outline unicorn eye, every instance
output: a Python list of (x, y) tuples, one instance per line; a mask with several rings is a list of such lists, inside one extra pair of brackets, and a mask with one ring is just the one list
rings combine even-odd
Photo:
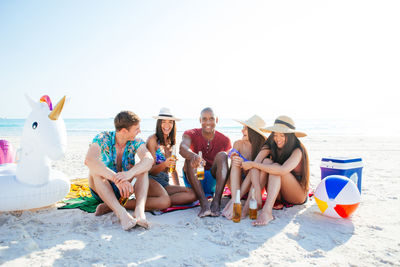
[(39, 123), (35, 122), (32, 124), (32, 128), (35, 129), (37, 128), (38, 124)]

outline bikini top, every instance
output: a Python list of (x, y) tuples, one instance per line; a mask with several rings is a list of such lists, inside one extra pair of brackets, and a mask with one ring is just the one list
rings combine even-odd
[(242, 158), (244, 161), (244, 162), (249, 161), (249, 160), (243, 157), (239, 151), (233, 148), (232, 148), (229, 153), (228, 155), (230, 158), (233, 153), (239, 154), (237, 155)]
[(158, 146), (155, 154), (156, 156), (156, 164), (159, 164), (166, 161), (166, 157), (165, 156), (162, 152), (160, 148), (160, 144), (158, 141)]

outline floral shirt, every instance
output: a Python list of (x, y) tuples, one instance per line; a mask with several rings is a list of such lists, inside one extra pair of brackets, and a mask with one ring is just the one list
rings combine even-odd
[[(93, 139), (92, 143), (97, 143), (101, 149), (101, 153), (100, 158), (105, 165), (113, 171), (117, 172), (117, 154), (115, 144), (115, 137), (116, 131), (106, 131), (100, 133)], [(141, 145), (146, 143), (141, 139), (137, 138), (133, 141), (128, 141), (125, 147), (122, 157), (122, 170), (127, 171), (132, 168), (135, 164), (135, 156), (138, 149)]]

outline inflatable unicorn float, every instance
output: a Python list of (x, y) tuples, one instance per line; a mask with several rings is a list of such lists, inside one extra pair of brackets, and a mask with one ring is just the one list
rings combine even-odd
[(65, 96), (61, 99), (53, 109), (51, 101), (48, 96), (43, 96), (39, 102), (34, 102), (31, 98), (27, 96), (28, 101), (32, 109), (32, 111), (25, 122), (21, 142), (21, 147), (17, 152), (17, 164), (13, 163), (0, 164), (0, 211), (9, 211), (35, 209), (48, 206), (64, 198), (70, 190), (70, 183), (68, 178), (65, 174), (50, 167), (51, 160), (56, 160), (62, 158), (66, 150), (66, 130), (64, 122), (60, 115), (65, 102)]

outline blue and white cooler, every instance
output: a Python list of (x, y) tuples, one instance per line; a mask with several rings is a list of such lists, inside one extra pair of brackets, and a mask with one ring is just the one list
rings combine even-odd
[(361, 158), (339, 157), (333, 157), (331, 158), (322, 158), (321, 163), (321, 180), (330, 175), (342, 175), (347, 177), (353, 181), (356, 185), (361, 195), (361, 189), (362, 173), (363, 163)]

